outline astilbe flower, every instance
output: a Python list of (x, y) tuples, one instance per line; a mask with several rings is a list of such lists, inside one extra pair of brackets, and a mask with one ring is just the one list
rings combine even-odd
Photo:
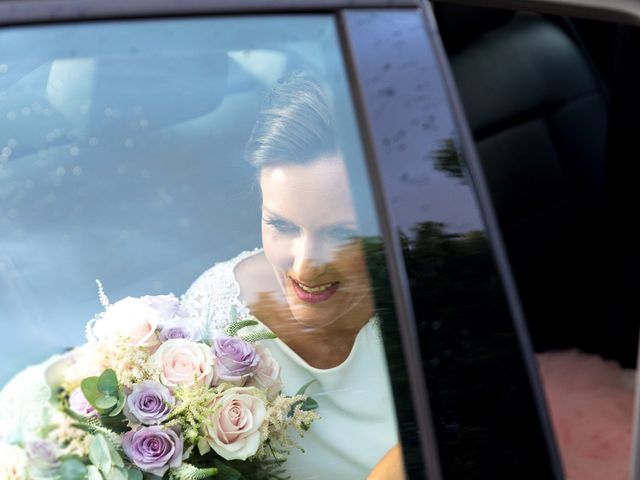
[(103, 369), (110, 368), (114, 370), (117, 376), (119, 383), (128, 387), (146, 380), (156, 379), (159, 372), (157, 368), (150, 360), (149, 350), (144, 347), (129, 345), (125, 339), (111, 343), (111, 342), (97, 343), (96, 347)]
[(71, 425), (76, 422), (70, 417), (59, 411), (54, 411), (52, 415), (51, 422), (54, 427), (48, 435), (48, 439), (54, 443), (61, 446), (61, 456), (68, 455), (75, 455), (80, 457), (84, 457), (88, 456), (92, 437), (90, 434)]
[(196, 444), (201, 434), (201, 427), (211, 413), (211, 404), (219, 391), (197, 383), (189, 386), (178, 386), (173, 393), (176, 399), (177, 406), (173, 410), (171, 414), (165, 419), (164, 425), (168, 427), (179, 426), (187, 443)]
[(263, 425), (261, 433), (263, 440), (269, 439), (269, 443), (264, 441), (254, 457), (258, 459), (275, 458), (280, 460), (284, 459), (291, 448), (303, 449), (288, 433), (290, 426), (302, 437), (314, 421), (320, 419), (320, 415), (315, 411), (306, 411), (301, 409), (301, 405), (308, 397), (304, 395), (297, 395), (289, 397), (281, 395), (275, 398), (273, 402), (268, 406), (266, 419)]

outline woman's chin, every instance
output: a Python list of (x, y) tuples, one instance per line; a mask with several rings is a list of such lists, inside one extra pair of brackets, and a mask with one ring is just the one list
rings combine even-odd
[(339, 317), (339, 313), (332, 314), (330, 310), (325, 308), (319, 307), (319, 304), (312, 304), (306, 305), (296, 298), (295, 301), (290, 301), (294, 299), (289, 299), (289, 308), (296, 323), (308, 329), (318, 329), (325, 328), (336, 322)]

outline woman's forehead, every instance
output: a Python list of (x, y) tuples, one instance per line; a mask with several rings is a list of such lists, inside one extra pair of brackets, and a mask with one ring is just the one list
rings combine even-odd
[(300, 225), (307, 223), (317, 224), (322, 223), (328, 224), (350, 222), (355, 221), (355, 214), (350, 191), (346, 167), (339, 156), (323, 158), (307, 164), (284, 164), (276, 166), (263, 168), (260, 177), (260, 181), (263, 197), (263, 206), (271, 212), (281, 216)]

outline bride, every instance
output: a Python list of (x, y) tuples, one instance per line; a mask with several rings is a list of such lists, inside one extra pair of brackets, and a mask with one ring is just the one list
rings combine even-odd
[[(225, 328), (233, 310), (242, 316), (251, 314), (260, 322), (259, 328), (272, 330), (279, 338), (265, 341), (281, 368), (286, 394), (293, 394), (303, 385), (312, 382), (307, 391), (318, 403), (321, 417), (300, 442), (305, 452), (293, 451), (286, 463), (287, 475), (294, 479), (402, 479), (403, 470), (391, 393), (382, 341), (376, 319), (366, 262), (359, 240), (358, 221), (350, 190), (346, 166), (338, 147), (327, 95), (321, 86), (306, 74), (293, 74), (275, 88), (269, 104), (259, 115), (247, 148), (247, 159), (255, 167), (262, 194), (262, 248), (243, 253), (204, 272), (182, 297), (182, 301), (197, 317), (203, 330), (210, 335)], [(9, 441), (24, 438), (46, 423), (47, 403), (59, 358), (55, 357), (40, 365), (28, 368), (13, 379), (0, 394), (0, 440)]]
[(247, 150), (247, 159), (256, 168), (262, 194), (262, 249), (242, 253), (233, 259), (216, 265), (202, 275), (183, 296), (183, 300), (199, 313), (202, 324), (211, 330), (224, 328), (232, 306), (241, 314), (251, 314), (279, 337), (268, 345), (281, 367), (284, 383), (294, 392), (300, 386), (314, 380), (308, 392), (319, 404), (320, 419), (301, 441), (306, 453), (293, 452), (286, 464), (288, 474), (295, 479), (365, 479), (376, 464), (385, 457), (369, 478), (402, 478), (402, 472), (392, 400), (382, 342), (376, 321), (366, 262), (358, 238), (358, 224), (349, 186), (346, 167), (338, 148), (326, 96), (321, 87), (305, 74), (297, 74), (290, 77), (273, 91), (271, 104), (259, 114)]

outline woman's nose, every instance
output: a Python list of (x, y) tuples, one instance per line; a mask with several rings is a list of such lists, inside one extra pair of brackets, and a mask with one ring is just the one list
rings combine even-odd
[(311, 283), (323, 274), (327, 267), (328, 260), (325, 246), (319, 240), (306, 236), (302, 236), (297, 243), (293, 267), (293, 272), (296, 277), (296, 279), (304, 283), (308, 282)]

